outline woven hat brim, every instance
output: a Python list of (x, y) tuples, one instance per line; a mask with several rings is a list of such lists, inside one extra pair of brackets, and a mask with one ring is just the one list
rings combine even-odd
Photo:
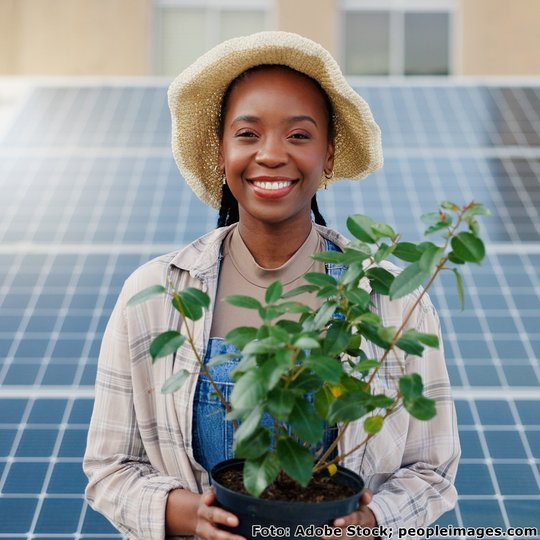
[(172, 118), (172, 149), (177, 166), (194, 193), (205, 203), (215, 208), (219, 208), (221, 200), (222, 175), (217, 166), (219, 149), (218, 128), (222, 97), (229, 84), (239, 75), (251, 67), (263, 64), (285, 65), (315, 79), (327, 93), (333, 105), (336, 137), (335, 141), (334, 176), (328, 183), (344, 178), (361, 179), (382, 167), (383, 159), (380, 130), (374, 119), (368, 104), (353, 90), (344, 77), (336, 61), (321, 45), (296, 34), (285, 32), (262, 32), (250, 36), (232, 39), (222, 43), (202, 56), (175, 79), (169, 87), (168, 100)]

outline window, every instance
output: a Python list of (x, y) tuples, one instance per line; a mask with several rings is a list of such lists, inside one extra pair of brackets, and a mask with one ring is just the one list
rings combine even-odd
[(242, 1), (222, 0), (155, 0), (155, 36), (154, 73), (173, 76), (179, 73), (199, 56), (223, 40), (264, 30), (269, 26), (271, 4), (270, 0), (246, 0)]
[(455, 7), (455, 0), (341, 0), (343, 37), (342, 42), (342, 62), (346, 75), (447, 75), (451, 73), (451, 49), (450, 45), (452, 17)]

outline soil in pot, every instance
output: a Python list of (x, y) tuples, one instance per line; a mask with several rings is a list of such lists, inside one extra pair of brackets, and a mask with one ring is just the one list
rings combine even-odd
[[(331, 535), (327, 530), (322, 532), (322, 527), (331, 525), (334, 519), (358, 509), (359, 499), (365, 485), (359, 476), (348, 469), (338, 466), (338, 473), (329, 479), (325, 473), (314, 483), (305, 488), (288, 479), (270, 486), (265, 492), (265, 498), (256, 498), (245, 493), (242, 478), (243, 460), (233, 459), (220, 463), (213, 468), (211, 475), (217, 498), (217, 503), (237, 516), (240, 522), (239, 527), (227, 529), (248, 539), (271, 538), (279, 538), (301, 540), (317, 540), (323, 535)], [(335, 486), (340, 498), (336, 500), (328, 500), (328, 491), (335, 489), (329, 486)], [(233, 487), (225, 487), (218, 478), (222, 479), (226, 482), (233, 482)], [(282, 500), (270, 499), (280, 493), (285, 496)], [(294, 500), (290, 497), (296, 492), (301, 500)]]

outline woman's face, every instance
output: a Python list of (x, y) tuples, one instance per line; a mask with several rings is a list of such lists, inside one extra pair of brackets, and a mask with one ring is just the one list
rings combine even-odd
[(328, 119), (323, 96), (312, 80), (298, 73), (279, 67), (271, 67), (253, 72), (237, 83), (229, 95), (223, 124), (223, 137), (220, 143), (220, 164), (226, 176), (229, 187), (239, 206), (240, 221), (246, 222), (252, 220), (269, 224), (296, 223), (310, 219), (311, 199), (319, 187), (323, 173), (330, 173), (333, 167), (334, 145), (328, 138)]

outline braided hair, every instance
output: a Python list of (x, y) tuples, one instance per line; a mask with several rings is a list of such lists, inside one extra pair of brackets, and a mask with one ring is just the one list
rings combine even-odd
[[(239, 221), (239, 216), (238, 203), (234, 197), (227, 184), (224, 184), (222, 188), (222, 198), (218, 216), (217, 227), (221, 227), (233, 224)], [(311, 202), (311, 211), (312, 211), (315, 223), (321, 225), (325, 226), (327, 225), (326, 221), (320, 212), (317, 204), (316, 195), (313, 195)]]

